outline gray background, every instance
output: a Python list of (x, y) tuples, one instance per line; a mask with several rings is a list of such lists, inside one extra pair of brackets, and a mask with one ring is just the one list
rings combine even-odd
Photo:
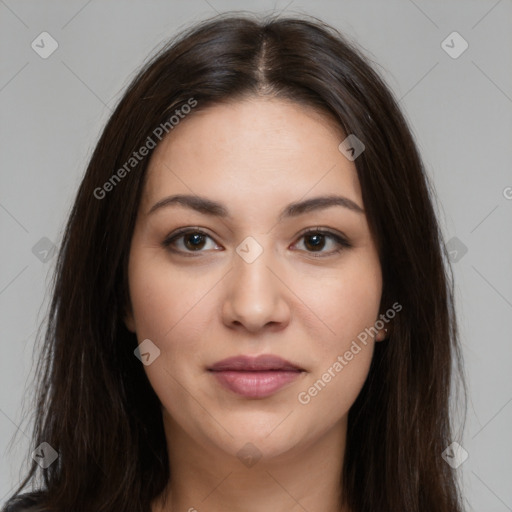
[[(511, 345), (512, 317), (512, 58), (512, 2), (508, 0), (443, 2), (413, 0), (377, 1), (263, 1), (259, 2), (218, 0), (164, 1), (26, 1), (0, 0), (1, 73), (0, 77), (1, 137), (0, 212), (1, 234), (0, 306), (2, 330), (0, 368), (0, 503), (19, 479), (19, 467), (29, 459), (30, 402), (22, 409), (23, 398), (29, 400), (36, 329), (44, 317), (48, 301), (47, 292), (55, 259), (50, 251), (43, 262), (47, 240), (59, 245), (63, 227), (89, 156), (112, 107), (145, 58), (180, 27), (226, 10), (280, 11), (311, 14), (328, 21), (359, 43), (395, 92), (412, 128), (427, 168), (437, 190), (440, 219), (449, 249), (459, 250), (454, 262), (460, 328), (469, 387), (468, 418), (461, 444), (470, 456), (457, 470), (461, 474), (469, 510), (492, 512), (512, 511), (511, 431), (512, 419)], [(455, 30), (469, 43), (468, 49), (457, 58), (450, 57), (440, 44)], [(44, 60), (30, 46), (44, 30), (58, 42), (58, 49)], [(10, 440), (17, 430), (16, 443), (11, 447)], [(450, 43), (457, 51), (461, 42)]]

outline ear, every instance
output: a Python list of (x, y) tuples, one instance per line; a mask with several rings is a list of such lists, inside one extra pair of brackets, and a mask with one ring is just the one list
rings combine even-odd
[[(378, 342), (384, 341), (388, 339), (389, 339), (390, 335), (392, 331), (393, 322), (389, 319), (387, 319), (387, 322), (383, 320), (377, 320), (376, 323), (379, 321), (380, 325), (384, 324), (382, 328), (378, 331), (375, 337), (375, 341)], [(382, 317), (386, 315), (384, 314), (380, 314), (378, 319), (382, 319)]]
[(385, 340), (389, 338), (390, 327), (388, 326), (378, 331), (378, 332), (375, 337), (375, 341), (378, 342), (384, 341)]
[(387, 311), (392, 307), (382, 295), (379, 311), (379, 317), (375, 320), (384, 326), (379, 330), (375, 336), (374, 341), (379, 342), (389, 339), (391, 333), (393, 329), (393, 321), (389, 318), (383, 319), (386, 315)]

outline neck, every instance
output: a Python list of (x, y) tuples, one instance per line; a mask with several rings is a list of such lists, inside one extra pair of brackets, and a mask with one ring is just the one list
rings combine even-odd
[[(237, 449), (231, 454), (206, 440), (200, 445), (166, 415), (164, 422), (169, 452), (171, 481), (165, 492), (155, 501), (152, 512), (176, 512), (180, 511), (197, 512), (261, 512), (269, 510), (276, 512), (303, 512), (307, 510), (320, 510), (324, 512), (350, 512), (341, 506), (341, 479), (346, 433), (346, 418), (325, 432), (323, 436), (315, 438), (315, 442), (306, 446), (295, 447), (285, 453), (278, 453), (274, 450), (271, 457), (263, 455), (256, 447), (260, 440), (242, 450), (246, 457), (237, 457)], [(241, 441), (240, 446), (246, 445)]]

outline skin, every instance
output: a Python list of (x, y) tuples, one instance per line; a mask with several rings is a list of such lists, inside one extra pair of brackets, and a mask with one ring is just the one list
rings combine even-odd
[[(310, 511), (340, 512), (339, 485), (346, 439), (347, 416), (367, 377), (375, 343), (386, 335), (380, 331), (319, 393), (305, 406), (298, 401), (298, 394), (309, 389), (350, 347), (353, 340), (379, 318), (383, 279), (378, 254), (365, 215), (337, 205), (278, 221), (279, 213), (286, 204), (326, 194), (340, 194), (364, 208), (354, 162), (349, 161), (337, 148), (345, 136), (332, 119), (309, 108), (282, 99), (253, 97), (196, 111), (178, 124), (153, 152), (130, 250), (129, 277), (131, 308), (125, 319), (128, 329), (136, 333), (139, 343), (148, 338), (160, 349), (160, 355), (144, 369), (161, 402), (173, 484), (154, 503), (153, 512), (174, 511)], [(275, 354), (305, 369), (299, 377), (268, 398), (244, 398), (222, 387), (206, 368), (223, 358), (240, 355)], [(161, 198), (177, 193), (201, 195), (225, 204), (232, 217), (220, 219), (176, 204), (148, 212)], [(334, 254), (338, 244), (327, 236), (318, 251), (302, 231), (319, 227), (343, 234), (352, 246)], [(183, 227), (198, 228), (207, 235), (198, 253), (186, 235), (174, 243), (175, 253), (161, 245), (168, 236)], [(235, 250), (249, 235), (256, 240), (264, 251), (249, 264)], [(236, 453), (250, 441), (261, 458), (251, 468), (244, 465)]]

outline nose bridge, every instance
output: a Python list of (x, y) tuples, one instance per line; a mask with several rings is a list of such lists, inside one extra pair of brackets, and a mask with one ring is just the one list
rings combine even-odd
[[(257, 293), (260, 288), (263, 291), (269, 292), (272, 285), (269, 278), (271, 273), (268, 267), (272, 267), (272, 250), (268, 247), (264, 248), (254, 237), (247, 237), (236, 249), (237, 256), (234, 257), (234, 276), (239, 284), (252, 289), (252, 293)], [(235, 287), (240, 290), (244, 286)]]
[(234, 280), (234, 291), (239, 297), (252, 296), (253, 302), (264, 299), (268, 300), (277, 292), (274, 289), (276, 285), (275, 278), (268, 267), (276, 266), (272, 256), (272, 251), (268, 244), (265, 248), (260, 242), (250, 235), (242, 241), (235, 250), (237, 254), (234, 258), (234, 273), (232, 277)]
[(235, 321), (244, 324), (249, 330), (256, 330), (268, 323), (281, 323), (287, 320), (288, 312), (288, 307), (286, 303), (285, 288), (281, 282), (274, 274), (278, 266), (276, 259), (272, 256), (276, 253), (269, 247), (265, 247), (253, 237), (247, 237), (237, 247), (233, 262), (233, 268), (229, 275), (229, 285), (226, 294), (224, 308), (225, 320), (231, 323)]

